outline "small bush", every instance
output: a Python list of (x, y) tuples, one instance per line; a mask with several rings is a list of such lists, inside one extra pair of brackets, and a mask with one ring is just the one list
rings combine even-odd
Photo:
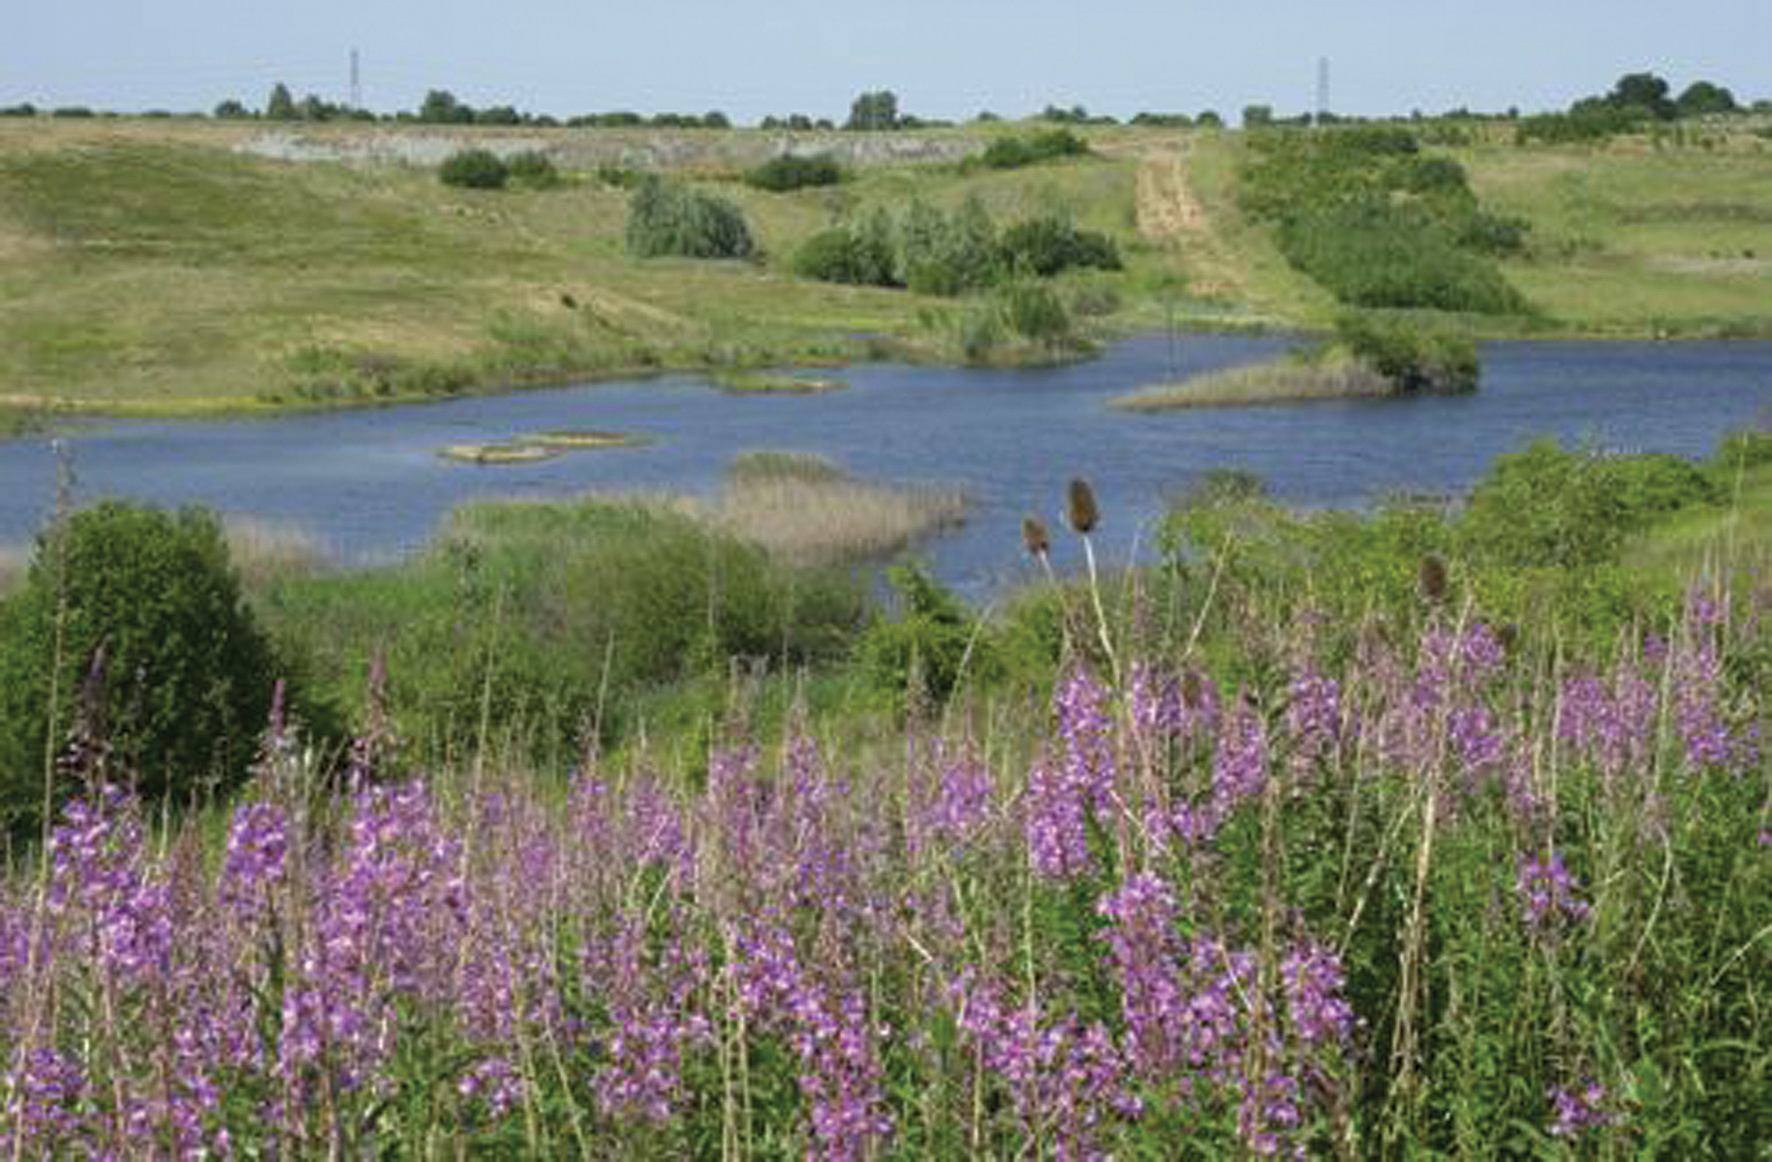
[(795, 273), (802, 277), (833, 283), (868, 286), (897, 286), (894, 270), (894, 257), (889, 243), (883, 246), (878, 238), (847, 227), (835, 227), (815, 234), (806, 240), (796, 253), (793, 264)]
[(754, 243), (741, 211), (730, 201), (695, 190), (685, 184), (649, 174), (642, 179), (630, 199), (625, 241), (630, 254), (643, 258), (671, 256), (706, 259), (745, 258), (754, 253)]
[(459, 188), (482, 189), (502, 189), (511, 175), (506, 163), (489, 150), (475, 148), (457, 151), (444, 160), (439, 170), (439, 177), (443, 184)]
[(857, 657), (873, 688), (890, 698), (926, 697), (938, 702), (945, 701), (959, 685), (967, 665), (977, 666), (979, 659), (969, 657), (981, 640), (980, 627), (964, 605), (918, 564), (912, 563), (889, 569), (888, 577), (900, 606), (896, 620), (878, 614), (857, 642)]
[(1017, 272), (1047, 277), (1075, 268), (1119, 270), (1122, 266), (1117, 248), (1111, 239), (1100, 233), (1080, 230), (1066, 218), (1049, 215), (1020, 222), (1005, 230), (999, 243), (1003, 267)]
[(784, 154), (746, 172), (743, 180), (752, 187), (772, 192), (787, 192), (803, 188), (827, 186), (840, 183), (844, 176), (842, 169), (834, 158), (827, 154), (808, 157), (791, 154)]
[(560, 175), (551, 158), (544, 152), (537, 150), (526, 150), (511, 156), (507, 166), (509, 177), (516, 182), (537, 189), (550, 189), (560, 184)]
[(1403, 392), (1457, 393), (1476, 390), (1480, 369), (1476, 345), (1468, 336), (1401, 318), (1368, 313), (1348, 313), (1337, 319), (1337, 344)]
[[(88, 727), (112, 749), (114, 779), (132, 778), (144, 798), (185, 800), (242, 778), (264, 724), (277, 671), (272, 653), (243, 600), (219, 521), (210, 512), (191, 508), (176, 514), (119, 502), (108, 502), (76, 514), (42, 536), (23, 591), (0, 611), (0, 815), (15, 835), (39, 824), (45, 749), (62, 750), (80, 708)], [(49, 734), (53, 688), (55, 733)]]
[(1087, 143), (1079, 136), (1067, 129), (1057, 129), (1036, 134), (1029, 138), (1014, 136), (1000, 137), (993, 141), (980, 156), (980, 161), (985, 167), (995, 169), (1014, 169), (1060, 158), (1086, 155), (1089, 151)]
[(1074, 339), (1072, 318), (1061, 297), (1051, 287), (1035, 282), (1017, 281), (1005, 285), (998, 294), (998, 306), (1009, 329), (1024, 339), (1055, 349), (1069, 345)]

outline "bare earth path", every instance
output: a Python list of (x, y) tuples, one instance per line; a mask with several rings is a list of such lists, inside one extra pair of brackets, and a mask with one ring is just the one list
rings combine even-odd
[(1136, 204), (1137, 228), (1145, 237), (1169, 245), (1181, 253), (1191, 277), (1193, 293), (1202, 297), (1242, 300), (1247, 292), (1235, 264), (1191, 187), (1187, 173), (1187, 144), (1154, 148), (1142, 154), (1136, 178)]

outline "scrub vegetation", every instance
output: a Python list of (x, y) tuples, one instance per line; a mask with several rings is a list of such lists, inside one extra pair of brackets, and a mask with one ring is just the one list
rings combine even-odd
[[(160, 632), (122, 685), (70, 681), (55, 763), (9, 767), (6, 787), (35, 804), (51, 770), (52, 826), (24, 825), (0, 899), (0, 1050), (8, 1059), (0, 1138), (28, 1149), (422, 1153), (439, 1148), (532, 1156), (1168, 1154), (1183, 1139), (1201, 1152), (1751, 1154), (1767, 1076), (1768, 785), (1761, 745), (1772, 673), (1755, 577), (1769, 551), (1742, 505), (1765, 493), (1769, 457), (1764, 433), (1735, 437), (1707, 464), (1535, 445), (1501, 459), (1460, 510), (1402, 506), (1361, 514), (1288, 512), (1245, 475), (1216, 474), (1174, 505), (1158, 567), (1035, 587), (989, 616), (968, 608), (913, 565), (894, 572), (894, 602), (871, 612), (853, 580), (796, 566), (678, 509), (642, 501), (474, 504), (457, 511), (428, 552), (395, 569), (263, 576), (237, 610), (271, 645), (286, 685), (263, 689), (257, 746), (225, 782), (206, 753), (116, 745), (163, 721), (197, 744), (218, 738), (189, 717), (143, 718), (144, 707), (200, 705), (162, 666), (198, 639)], [(164, 585), (126, 555), (92, 561), (52, 534), (41, 551), (95, 572), (13, 597), (0, 614), (95, 626), (92, 593)], [(840, 469), (808, 458), (760, 454), (734, 463), (732, 503), (748, 508), (747, 486), (850, 486)], [(1028, 552), (1116, 519), (1074, 480), (1066, 530), (1027, 527)], [(214, 524), (184, 517), (209, 565), (177, 576), (232, 584)], [(1644, 574), (1630, 562), (1659, 541), (1673, 572)], [(89, 669), (55, 651), (30, 663), (52, 675)], [(145, 510), (97, 509), (101, 521), (167, 522)]]

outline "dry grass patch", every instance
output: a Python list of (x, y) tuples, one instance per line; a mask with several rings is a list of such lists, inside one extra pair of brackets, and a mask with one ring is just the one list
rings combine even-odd
[(293, 525), (251, 517), (230, 515), (224, 519), (224, 532), (230, 560), (248, 588), (260, 586), (280, 577), (316, 573), (332, 567), (333, 558), (312, 534)]
[(22, 588), (31, 559), (31, 550), (27, 547), (11, 545), (0, 545), (0, 597), (11, 595)]
[(895, 487), (858, 481), (828, 459), (804, 454), (755, 452), (738, 455), (728, 471), (724, 489), (709, 515), (722, 527), (791, 563), (806, 565), (827, 565), (881, 557), (903, 548), (922, 537), (963, 523), (967, 500), (959, 490), (935, 487)]
[(1396, 394), (1393, 384), (1363, 364), (1346, 361), (1312, 364), (1286, 360), (1240, 367), (1210, 373), (1179, 383), (1158, 385), (1111, 400), (1111, 406), (1124, 410), (1143, 411), (1220, 407), (1242, 407), (1323, 400), (1382, 397)]

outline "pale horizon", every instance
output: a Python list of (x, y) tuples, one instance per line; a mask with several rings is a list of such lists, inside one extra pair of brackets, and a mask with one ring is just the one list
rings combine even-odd
[(1227, 13), (1223, 6), (1143, 0), (1105, 6), (1089, 21), (1051, 0), (904, 1), (887, 11), (790, 0), (710, 6), (679, 0), (619, 9), (512, 0), (501, 8), (455, 0), (377, 6), (328, 0), (277, 6), (186, 0), (150, 6), (107, 0), (73, 0), (16, 11), (0, 48), (0, 105), (81, 106), (116, 112), (207, 112), (229, 98), (261, 110), (274, 83), (342, 105), (351, 99), (350, 58), (359, 54), (363, 107), (384, 114), (416, 109), (427, 91), (442, 88), (473, 107), (510, 104), (527, 113), (560, 117), (609, 111), (725, 113), (741, 124), (796, 113), (841, 120), (859, 92), (889, 88), (905, 114), (960, 121), (987, 110), (1013, 119), (1056, 105), (1125, 119), (1139, 112), (1218, 112), (1233, 122), (1245, 105), (1265, 104), (1284, 117), (1315, 108), (1319, 59), (1330, 61), (1330, 109), (1348, 116), (1404, 116), (1463, 107), (1479, 112), (1542, 111), (1606, 89), (1625, 72), (1654, 71), (1678, 91), (1697, 79), (1722, 84), (1744, 103), (1772, 97), (1765, 45), (1772, 42), (1772, 7), (1761, 0), (1714, 0), (1681, 6), (1573, 0), (1553, 6), (1506, 0), (1469, 8), (1356, 0), (1337, 9), (1289, 0), (1263, 7), (1259, 20)]

